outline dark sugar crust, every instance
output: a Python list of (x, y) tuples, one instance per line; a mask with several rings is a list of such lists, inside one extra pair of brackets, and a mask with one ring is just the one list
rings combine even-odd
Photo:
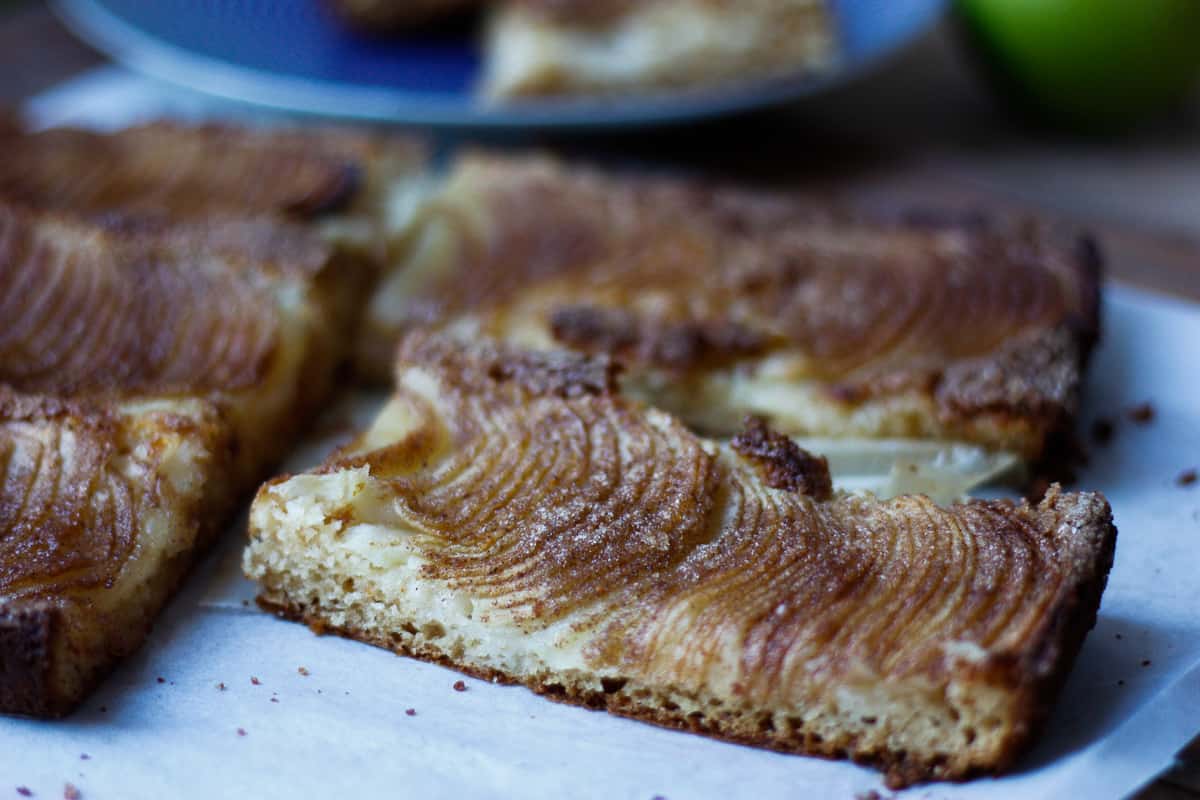
[(811, 496), (818, 500), (827, 500), (832, 496), (833, 486), (827, 458), (816, 456), (801, 448), (790, 438), (770, 429), (761, 418), (751, 417), (746, 420), (743, 431), (731, 440), (731, 447), (745, 458), (757, 464), (766, 484), (773, 488), (803, 493)]

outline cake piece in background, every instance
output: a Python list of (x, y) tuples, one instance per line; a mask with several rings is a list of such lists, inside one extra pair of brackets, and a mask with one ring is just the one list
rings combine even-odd
[(869, 217), (818, 198), (721, 188), (683, 179), (617, 176), (542, 158), (473, 155), (462, 156), (441, 188), (419, 205), (396, 263), (372, 299), (357, 356), (362, 372), (386, 380), (395, 342), (406, 330), (428, 327), (540, 349), (566, 348), (611, 356), (624, 367), (622, 391), (672, 413), (703, 432), (729, 437), (749, 413), (789, 435), (843, 440), (961, 443), (1036, 464), (1051, 456), (1056, 440), (1073, 429), (1086, 360), (1098, 333), (1099, 255), (1089, 239), (1024, 220), (911, 222)]

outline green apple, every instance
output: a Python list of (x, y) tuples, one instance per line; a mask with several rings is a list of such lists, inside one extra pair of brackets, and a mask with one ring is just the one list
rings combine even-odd
[(1039, 110), (1060, 121), (1108, 128), (1126, 125), (1181, 98), (1195, 84), (1200, 72), (1200, 0), (957, 0), (958, 17), (1001, 80)]

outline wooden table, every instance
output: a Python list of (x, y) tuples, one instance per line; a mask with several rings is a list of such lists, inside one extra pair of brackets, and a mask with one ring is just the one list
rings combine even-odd
[[(939, 30), (874, 77), (798, 110), (785, 110), (628, 138), (610, 136), (543, 142), (598, 157), (611, 154), (701, 168), (721, 176), (764, 183), (825, 183), (854, 187), (864, 195), (981, 209), (1028, 209), (1094, 230), (1114, 263), (1109, 276), (1119, 282), (1200, 301), (1200, 95), (1175, 114), (1119, 141), (1083, 141), (1020, 127), (991, 102), (960, 57), (951, 31)], [(0, 1), (0, 106), (13, 104), (104, 61), (103, 57), (74, 40), (39, 3), (9, 8)], [(1200, 736), (1182, 753), (1180, 764), (1139, 793), (1136, 800), (1200, 800)]]

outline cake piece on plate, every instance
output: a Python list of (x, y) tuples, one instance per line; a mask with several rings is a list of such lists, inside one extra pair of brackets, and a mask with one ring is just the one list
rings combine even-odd
[(747, 0), (737, 3), (703, 0), (509, 0), (496, 7), (485, 36), (484, 94), (493, 99), (510, 100), (542, 96), (644, 94), (657, 90), (732, 85), (760, 79), (809, 73), (829, 67), (836, 57), (836, 32), (824, 0)]

